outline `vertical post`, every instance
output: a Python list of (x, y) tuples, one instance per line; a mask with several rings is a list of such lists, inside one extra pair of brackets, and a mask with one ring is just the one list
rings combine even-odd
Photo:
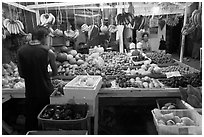
[[(40, 23), (40, 16), (38, 8), (36, 11), (36, 17), (37, 25), (41, 24)], [(35, 2), (35, 5), (38, 5), (38, 2)]]
[[(182, 35), (181, 47), (180, 56), (180, 62), (184, 61), (183, 60), (184, 47), (185, 43), (185, 35)], [(185, 8), (184, 19), (183, 26), (187, 25), (186, 24), (187, 18), (187, 7), (188, 9), (187, 5)]]

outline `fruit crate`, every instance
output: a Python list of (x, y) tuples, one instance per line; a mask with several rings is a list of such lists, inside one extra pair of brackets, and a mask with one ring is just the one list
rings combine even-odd
[(57, 96), (58, 89), (53, 90), (55, 91), (50, 95), (50, 104), (67, 104), (68, 103), (68, 99), (63, 95), (62, 94), (58, 95)]
[(52, 131), (29, 131), (25, 134), (28, 135), (88, 135), (88, 131), (86, 130), (66, 130), (54, 131), (50, 130)]
[(88, 108), (87, 104), (69, 104), (73, 111), (75, 112), (82, 113), (82, 117), (84, 118), (69, 120), (60, 120), (50, 119), (42, 118), (42, 115), (47, 108), (52, 108), (56, 106), (63, 106), (65, 105), (57, 104), (49, 104), (44, 107), (38, 115), (38, 120), (39, 124), (42, 128), (44, 130), (61, 130), (59, 129), (66, 130), (87, 130), (88, 128)]
[(171, 103), (175, 104), (175, 108), (173, 109), (187, 109), (187, 108), (182, 102), (179, 98), (163, 98), (161, 99), (157, 99), (156, 102), (158, 109), (164, 110), (162, 109), (163, 105), (164, 107), (166, 103)]
[(202, 116), (200, 115), (195, 111), (186, 109), (185, 110), (179, 109), (181, 110), (176, 109), (178, 110), (160, 110), (161, 114), (168, 114), (172, 112), (175, 115), (181, 117), (188, 117), (192, 119), (195, 123), (197, 125), (193, 126), (187, 126), (169, 125), (165, 125), (159, 124), (157, 118), (156, 118), (154, 110), (150, 111), (152, 112), (154, 124), (156, 128), (159, 135), (202, 135)]
[[(90, 109), (90, 113), (93, 114), (95, 109), (95, 100), (98, 93), (102, 85), (102, 77), (100, 76), (92, 76), (81, 75), (77, 76), (71, 81), (63, 88), (65, 97), (67, 98), (70, 103), (72, 100), (76, 103), (87, 103), (89, 105)], [(89, 77), (94, 78), (94, 82), (93, 86), (77, 86), (76, 83), (80, 80), (78, 79), (83, 78), (85, 77)]]

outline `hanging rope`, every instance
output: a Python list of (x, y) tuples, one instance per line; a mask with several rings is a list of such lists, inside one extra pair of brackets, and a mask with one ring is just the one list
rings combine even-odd
[[(94, 17), (93, 14), (94, 16), (93, 11), (93, 7), (92, 10), (92, 22), (94, 26)], [(92, 8), (94, 5), (95, 4), (92, 4)]]
[(11, 6), (9, 5), (8, 4), (9, 14), (9, 18), (12, 19), (13, 19)]
[(75, 31), (76, 29), (76, 19), (75, 12), (75, 8), (73, 4), (73, 11), (74, 17), (74, 21)]
[[(26, 33), (28, 30), (26, 18), (25, 11), (24, 9), (23, 11), (25, 23), (25, 25), (24, 25), (26, 29)], [(27, 7), (27, 3), (26, 1), (26, 5)]]
[(85, 24), (87, 24), (86, 15), (85, 4), (84, 7), (84, 12), (85, 20)]
[(66, 14), (67, 28), (68, 31), (68, 29), (69, 25), (68, 27), (69, 23), (69, 22), (68, 18), (69, 20), (68, 13), (67, 9), (68, 11), (68, 9), (67, 7), (65, 11), (67, 11), (65, 12)]

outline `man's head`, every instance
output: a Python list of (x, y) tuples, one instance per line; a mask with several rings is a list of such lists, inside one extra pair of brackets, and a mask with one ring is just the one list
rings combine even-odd
[(149, 37), (149, 33), (145, 32), (142, 34), (142, 38), (144, 41), (148, 41)]
[(46, 28), (42, 26), (37, 26), (32, 35), (32, 39), (34, 40), (38, 40), (41, 41), (42, 44), (45, 44), (47, 36), (48, 36), (49, 32), (50, 31)]

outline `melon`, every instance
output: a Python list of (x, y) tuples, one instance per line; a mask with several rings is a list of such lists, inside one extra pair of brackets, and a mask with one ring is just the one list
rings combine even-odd
[(58, 68), (61, 64), (62, 63), (58, 61), (55, 62), (57, 66)]
[(67, 56), (67, 60), (73, 59), (74, 58), (73, 55), (69, 54)]
[(70, 64), (76, 64), (76, 59), (75, 58), (71, 58), (69, 61)]
[(66, 61), (67, 59), (67, 54), (65, 53), (58, 53), (57, 56), (56, 60), (62, 62)]
[(76, 60), (78, 60), (82, 58), (82, 54), (78, 53), (75, 57)]
[(71, 50), (70, 53), (71, 55), (76, 56), (77, 55), (77, 51), (75, 50)]
[(80, 67), (81, 64), (84, 64), (84, 61), (80, 59), (77, 61), (77, 63)]
[(66, 46), (62, 46), (60, 50), (62, 51), (60, 52), (64, 52), (67, 53), (68, 49)]
[(136, 50), (135, 49), (132, 53), (132, 56), (139, 56), (140, 54), (140, 52)]

